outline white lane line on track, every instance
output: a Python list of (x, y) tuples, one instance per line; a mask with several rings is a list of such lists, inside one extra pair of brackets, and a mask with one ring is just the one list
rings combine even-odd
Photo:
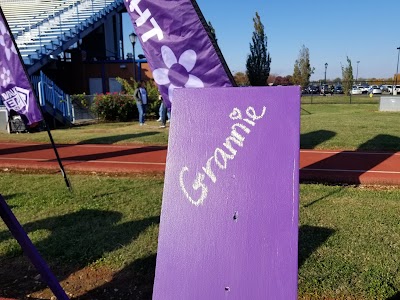
[[(99, 144), (61, 144), (55, 146), (59, 149), (58, 150), (69, 147), (90, 148), (116, 148), (137, 149), (146, 148), (164, 150), (166, 149), (166, 146), (148, 145), (134, 145), (136, 144), (128, 145), (115, 145), (103, 144), (105, 145)], [(7, 143), (0, 143), (0, 145), (10, 145), (14, 146), (13, 148), (23, 147), (30, 146), (52, 146), (48, 144), (35, 144)], [(52, 149), (52, 147), (48, 147), (50, 148), (34, 150), (39, 151)], [(9, 149), (13, 149), (11, 148), (6, 148)]]
[[(75, 160), (61, 159), (62, 162), (77, 163), (77, 162), (84, 163), (104, 163), (123, 164), (144, 165), (166, 165), (166, 163), (148, 162), (136, 162), (120, 161), (104, 160), (100, 161), (94, 160), (87, 160), (89, 161), (83, 160)], [(0, 161), (3, 160), (9, 160), (16, 161), (14, 160), (23, 161), (32, 161), (45, 162), (54, 163), (57, 161), (54, 159), (46, 159), (16, 158), (4, 158), (0, 157)]]
[(359, 173), (372, 173), (389, 174), (400, 174), (400, 171), (388, 171), (370, 170), (354, 170), (336, 169), (319, 169), (307, 168), (302, 168), (301, 170), (307, 171), (311, 171), (330, 172), (340, 172)]
[(24, 161), (49, 161), (49, 159), (45, 159), (33, 158), (8, 158), (0, 157), (0, 160), (15, 160), (19, 161), (17, 160)]
[(147, 162), (134, 162), (116, 161), (104, 161), (88, 160), (90, 161), (85, 161), (83, 162), (98, 163), (105, 163), (122, 164), (132, 164), (137, 165), (141, 164), (154, 165), (166, 165), (166, 163)]

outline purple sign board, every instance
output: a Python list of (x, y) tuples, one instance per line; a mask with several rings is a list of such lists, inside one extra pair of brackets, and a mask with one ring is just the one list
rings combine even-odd
[(244, 87), (232, 88), (179, 89), (174, 91), (173, 122), (170, 132), (161, 218), (153, 299), (243, 299), (297, 299), (298, 240), (300, 101), (300, 87)]
[(137, 34), (140, 40), (143, 50), (153, 74), (154, 79), (168, 107), (173, 102), (172, 91), (177, 88), (224, 87), (232, 86), (234, 81), (216, 44), (210, 39), (204, 19), (195, 0), (126, 0), (125, 4)]
[(38, 122), (42, 120), (42, 116), (37, 104), (35, 96), (33, 92), (23, 64), (14, 41), (10, 33), (11, 32), (0, 6), (0, 94), (8, 111), (13, 110), (17, 113), (26, 117), (27, 125), (30, 125)]

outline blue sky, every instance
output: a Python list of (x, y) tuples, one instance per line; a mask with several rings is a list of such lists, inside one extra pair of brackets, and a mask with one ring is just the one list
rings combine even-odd
[[(340, 0), (334, 1), (296, 0), (248, 0), (244, 1), (234, 0), (196, 0), (207, 21), (211, 22), (216, 31), (218, 43), (232, 73), (245, 70), (245, 64), (253, 31), (253, 20), (256, 10), (259, 14), (268, 39), (268, 50), (272, 58), (271, 67), (271, 74), (284, 76), (293, 74), (293, 66), (303, 44), (309, 49), (311, 65), (316, 69), (311, 78), (313, 80), (324, 79), (325, 63), (328, 63), (327, 72), (327, 79), (333, 79), (341, 76), (341, 64), (345, 65), (347, 56), (351, 59), (355, 78), (358, 60), (358, 77), (369, 78), (369, 77), (384, 78), (392, 77), (396, 71), (398, 50), (395, 48), (400, 47), (400, 28), (399, 24), (400, 4), (399, 0), (388, 0), (380, 2), (367, 0)], [(133, 30), (129, 18), (126, 14), (124, 24), (125, 35)], [(125, 51), (132, 52), (132, 47), (126, 37)], [(136, 54), (142, 53), (139, 45), (136, 49)]]

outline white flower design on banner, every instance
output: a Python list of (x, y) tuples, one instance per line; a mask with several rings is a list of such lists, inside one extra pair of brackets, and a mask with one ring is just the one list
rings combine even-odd
[(10, 70), (5, 68), (4, 66), (2, 69), (2, 72), (0, 76), (2, 86), (5, 87), (11, 82), (11, 79)]
[(5, 48), (4, 50), (7, 60), (10, 60), (12, 52), (16, 54), (17, 54), (17, 52), (14, 45), (11, 37), (6, 28), (6, 27), (3, 22), (0, 22), (0, 46), (2, 46)]
[(161, 46), (161, 52), (163, 60), (167, 68), (159, 68), (154, 70), (153, 74), (155, 82), (160, 85), (168, 85), (169, 83), (168, 92), (169, 99), (172, 103), (172, 91), (176, 88), (200, 88), (204, 87), (204, 83), (197, 77), (191, 74), (190, 73), (194, 67), (196, 63), (197, 55), (195, 51), (191, 50), (187, 50), (180, 56), (178, 61), (172, 50), (167, 46)]

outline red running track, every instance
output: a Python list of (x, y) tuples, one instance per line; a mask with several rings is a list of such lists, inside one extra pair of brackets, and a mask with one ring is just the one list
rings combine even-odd
[[(65, 170), (78, 171), (117, 173), (146, 172), (160, 172), (165, 171), (167, 146), (153, 146), (133, 145), (129, 146), (107, 145), (98, 145), (86, 144), (84, 145), (57, 145), (57, 149)], [(7, 168), (45, 169), (59, 171), (59, 166), (53, 148), (48, 144), (32, 144), (0, 143), (0, 168)]]
[(331, 182), (338, 183), (367, 184), (400, 185), (400, 152), (375, 152), (353, 151), (328, 151), (306, 150), (301, 150), (300, 157), (300, 179), (304, 181)]
[[(304, 181), (361, 184), (371, 184), (400, 185), (400, 152), (372, 152), (350, 151), (334, 151), (300, 150), (300, 179)], [(58, 145), (57, 148), (66, 171), (111, 173), (164, 172), (166, 163), (167, 146), (155, 146), (133, 145), (126, 146), (112, 145), (96, 145), (86, 144), (84, 145)], [(0, 143), (0, 169), (42, 169), (59, 171), (58, 164), (53, 150), (49, 144)]]

